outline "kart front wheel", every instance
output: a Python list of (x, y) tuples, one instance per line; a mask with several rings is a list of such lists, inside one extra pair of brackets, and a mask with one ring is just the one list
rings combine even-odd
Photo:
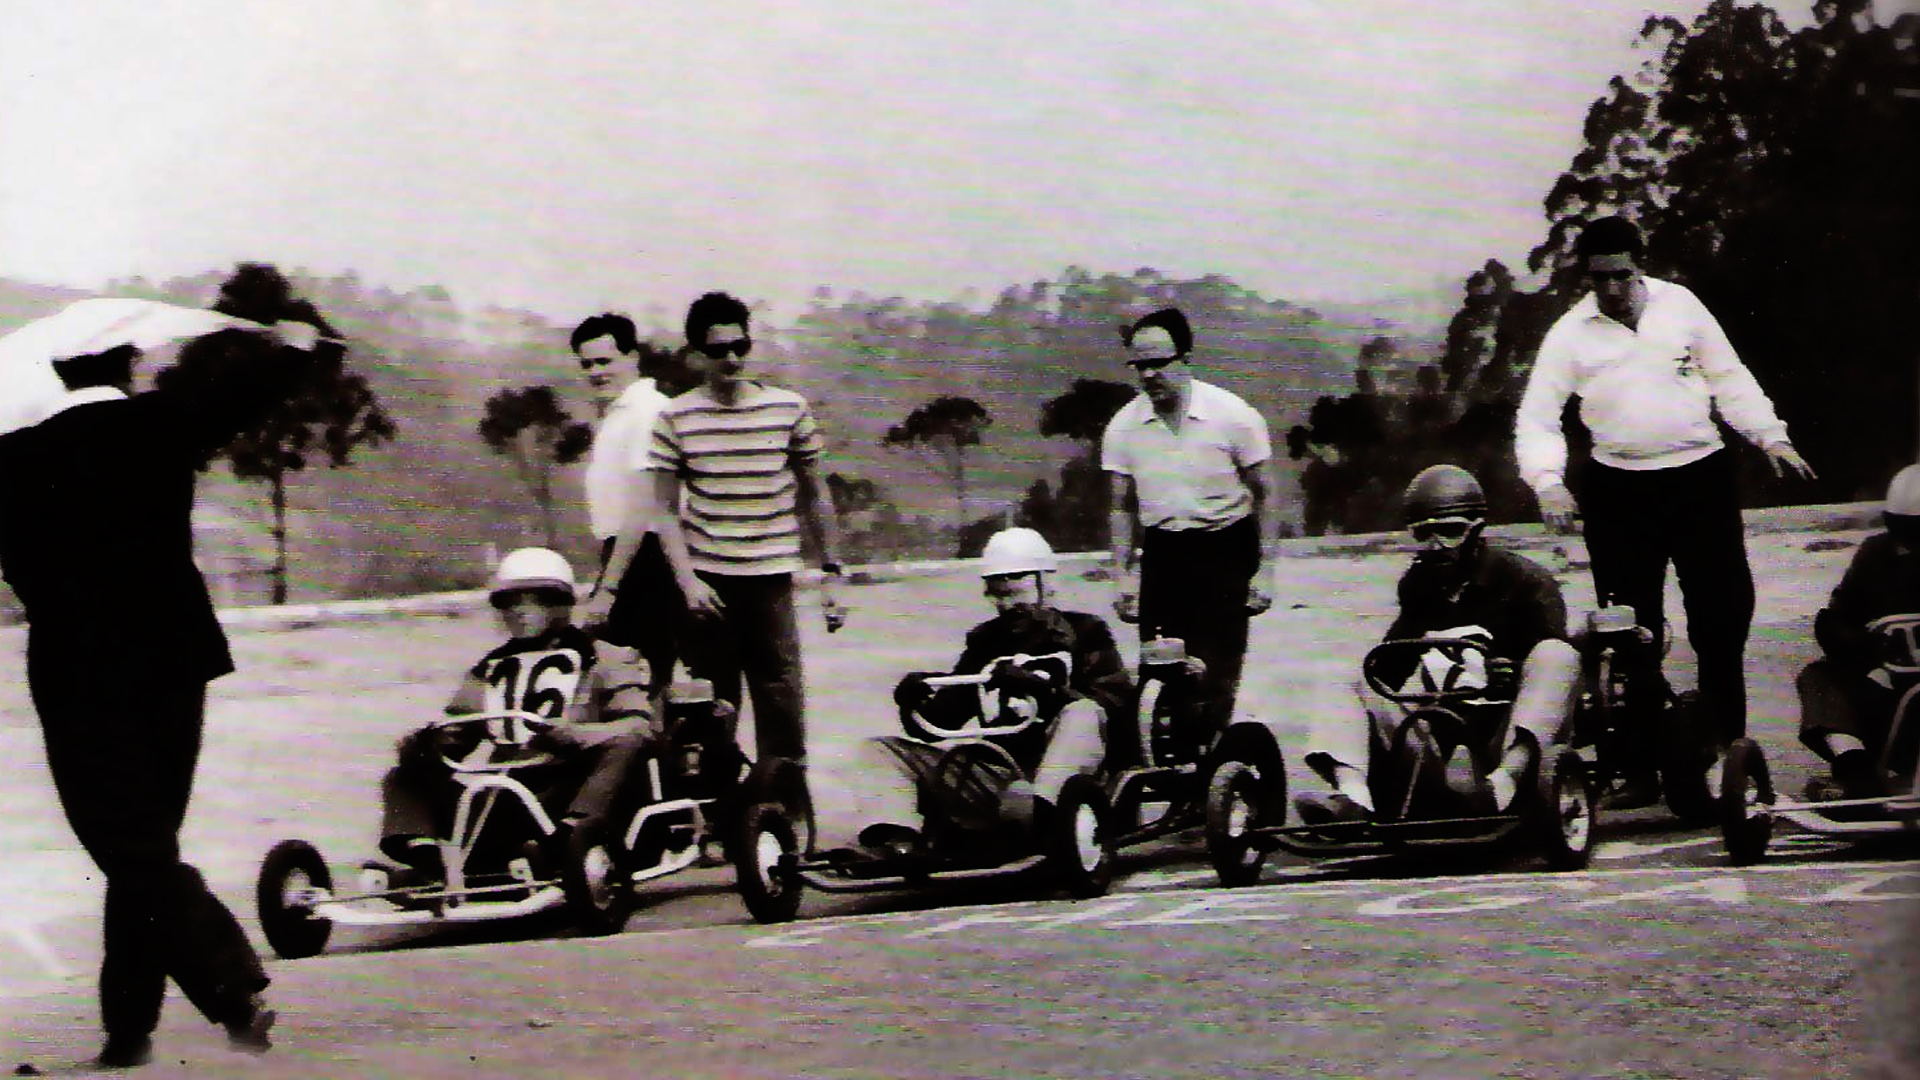
[[(1208, 854), (1222, 885), (1231, 888), (1251, 885), (1259, 879), (1265, 860), (1265, 852), (1253, 843), (1249, 832), (1265, 824), (1267, 800), (1263, 796), (1266, 783), (1254, 767), (1242, 761), (1227, 761), (1214, 771), (1208, 782), (1205, 811), (1205, 835)], [(1283, 799), (1277, 805), (1284, 814)]]
[(758, 922), (766, 924), (790, 921), (796, 916), (800, 904), (802, 884), (789, 865), (800, 851), (795, 828), (786, 808), (777, 803), (761, 802), (750, 806), (740, 819), (734, 849), (737, 888), (748, 911)]
[(331, 891), (333, 886), (330, 872), (317, 849), (305, 840), (286, 840), (274, 845), (263, 861), (256, 885), (257, 914), (267, 942), (277, 955), (286, 959), (300, 959), (316, 955), (323, 951), (331, 934), (332, 920), (315, 915), (310, 897), (313, 890)]
[(634, 895), (623, 861), (607, 823), (598, 819), (579, 822), (568, 835), (561, 879), (569, 909), (579, 926), (588, 933), (596, 936), (615, 933), (623, 929), (633, 907)]
[(812, 853), (815, 842), (815, 814), (803, 765), (795, 760), (769, 755), (753, 765), (735, 795), (742, 806), (751, 807), (761, 803), (771, 803), (784, 807), (799, 851)]
[(1596, 810), (1592, 784), (1584, 761), (1572, 750), (1564, 749), (1554, 756), (1543, 756), (1537, 782), (1537, 812), (1541, 817), (1540, 834), (1546, 861), (1556, 871), (1580, 870), (1588, 866), (1595, 841)]
[(1771, 837), (1772, 827), (1771, 803), (1774, 797), (1767, 765), (1761, 748), (1751, 739), (1741, 738), (1730, 746), (1723, 764), (1720, 812), (1723, 842), (1733, 864), (1737, 866), (1753, 865), (1763, 858)]
[(1068, 893), (1079, 900), (1104, 895), (1112, 883), (1114, 854), (1109, 826), (1111, 810), (1104, 790), (1096, 777), (1084, 773), (1070, 777), (1062, 787), (1057, 806), (1048, 823), (1049, 835), (1045, 838), (1048, 861), (1055, 869)]

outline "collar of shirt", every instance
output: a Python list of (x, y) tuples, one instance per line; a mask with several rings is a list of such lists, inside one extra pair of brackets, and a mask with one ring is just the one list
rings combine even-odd
[(656, 380), (651, 377), (642, 377), (637, 379), (622, 391), (609, 409), (609, 413), (632, 407), (658, 394)]
[(127, 399), (127, 395), (118, 388), (109, 386), (94, 386), (65, 392), (60, 399), (50, 404), (44, 418), (49, 418), (69, 409), (92, 403)]
[[(1215, 414), (1211, 404), (1212, 386), (1196, 378), (1190, 382), (1184, 418), (1204, 420), (1212, 418)], [(1140, 394), (1141, 399), (1145, 402), (1146, 422), (1159, 422), (1164, 427), (1165, 423), (1157, 409), (1153, 407), (1151, 400)]]
[[(1571, 311), (1589, 323), (1616, 322), (1600, 311), (1596, 295), (1590, 291), (1577, 300)], [(1641, 315), (1641, 321), (1644, 326), (1647, 314), (1664, 297), (1670, 294), (1671, 288), (1667, 282), (1643, 274), (1642, 279), (1646, 289), (1646, 306)]]

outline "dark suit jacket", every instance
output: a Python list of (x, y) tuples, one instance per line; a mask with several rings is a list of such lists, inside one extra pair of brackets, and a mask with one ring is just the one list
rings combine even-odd
[(32, 427), (0, 436), (0, 572), (15, 592), (29, 621), (28, 672), (41, 693), (50, 688), (45, 679), (157, 679), (210, 680), (233, 670), (227, 642), (193, 556), (191, 518), (196, 472), (205, 459), (289, 391), (298, 372), (278, 349), (279, 364), (261, 356), (258, 362), (281, 370), (251, 372), (225, 383), (219, 396), (171, 390), (73, 406)]

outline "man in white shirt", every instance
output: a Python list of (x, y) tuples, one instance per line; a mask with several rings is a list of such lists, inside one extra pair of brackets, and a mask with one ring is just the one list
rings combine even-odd
[[(603, 640), (637, 649), (648, 663), (655, 691), (671, 682), (677, 654), (674, 633), (682, 614), (683, 601), (655, 532), (651, 477), (645, 473), (654, 420), (669, 398), (659, 388), (655, 372), (639, 371), (640, 377), (623, 385), (622, 366), (645, 354), (638, 344), (635, 326), (626, 315), (607, 313), (586, 318), (574, 331), (570, 340), (600, 417), (583, 478), (591, 525), (600, 546), (600, 575), (593, 587), (597, 595), (583, 613), (583, 620)], [(606, 581), (607, 564), (617, 538), (626, 532), (641, 538), (638, 552), (618, 581)]]
[[(1580, 418), (1593, 435), (1592, 461), (1584, 469), (1580, 506), (1597, 595), (1633, 607), (1640, 624), (1656, 633), (1655, 661), (1663, 653), (1665, 573), (1670, 561), (1682, 587), (1690, 642), (1697, 656), (1702, 727), (1722, 748), (1745, 731), (1744, 649), (1753, 613), (1754, 589), (1745, 547), (1733, 454), (1725, 448), (1715, 416), (1764, 451), (1775, 471), (1811, 479), (1813, 471), (1792, 446), (1785, 426), (1705, 305), (1687, 288), (1642, 273), (1643, 242), (1635, 225), (1612, 216), (1588, 224), (1575, 247), (1591, 290), (1550, 328), (1540, 348), (1516, 417), (1515, 450), (1522, 476), (1536, 492), (1544, 520), (1558, 532), (1571, 532), (1576, 505), (1564, 482), (1568, 446), (1560, 423), (1568, 398), (1578, 397)], [(1655, 755), (1647, 753), (1645, 769), (1611, 800), (1619, 807), (1649, 804), (1659, 797), (1650, 777)], [(1657, 678), (1640, 680), (1644, 693), (1635, 712), (1652, 717), (1664, 684)]]
[(1112, 476), (1111, 534), (1121, 594), (1117, 607), (1123, 618), (1137, 617), (1143, 642), (1160, 635), (1184, 639), (1188, 654), (1204, 661), (1205, 718), (1217, 731), (1231, 719), (1247, 644), (1249, 618), (1272, 605), (1260, 522), (1272, 506), (1266, 473), (1271, 456), (1268, 428), (1260, 414), (1231, 392), (1194, 378), (1188, 360), (1194, 339), (1183, 313), (1170, 307), (1144, 317), (1121, 333), (1143, 391), (1114, 415), (1102, 439), (1102, 468)]

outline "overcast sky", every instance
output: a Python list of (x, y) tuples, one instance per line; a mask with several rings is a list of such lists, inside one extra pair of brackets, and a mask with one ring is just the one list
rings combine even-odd
[(1461, 0), (1437, 5), (1408, 0), (969, 0), (953, 4), (711, 0), (184, 2), (176, 0), (35, 0), (12, 7), (0, 47), (0, 276), (83, 286), (134, 273), (163, 278), (255, 258), (402, 287), (442, 283), (463, 305), (525, 305), (564, 322), (606, 306), (680, 309), (693, 294), (720, 286), (791, 311), (817, 286), (936, 299), (1056, 275), (1062, 267), (1227, 274), (1267, 295), (1299, 300), (1360, 300), (1456, 280), (1491, 255), (1518, 263), (1543, 232), (1539, 199), (1575, 151), (1586, 105), (1641, 60), (1632, 43), (1649, 12), (1694, 17), (1706, 0)]

